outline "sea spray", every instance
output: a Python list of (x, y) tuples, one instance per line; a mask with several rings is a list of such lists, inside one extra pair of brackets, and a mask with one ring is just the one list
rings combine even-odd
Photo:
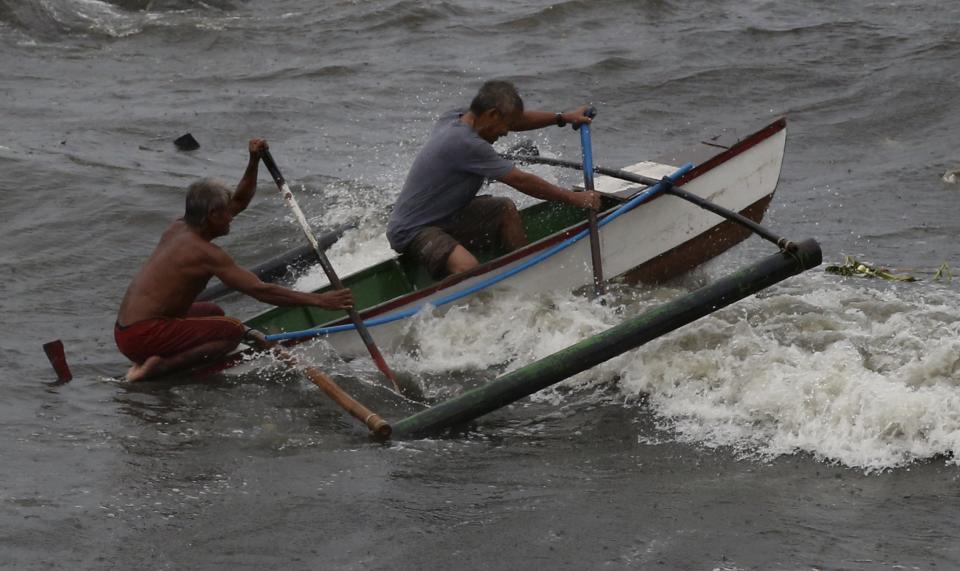
[[(674, 431), (678, 439), (710, 447), (727, 446), (747, 456), (769, 458), (803, 451), (819, 458), (869, 470), (883, 470), (940, 455), (950, 457), (960, 442), (960, 381), (954, 372), (960, 367), (957, 338), (960, 328), (960, 311), (927, 299), (921, 292), (907, 288), (868, 290), (853, 284), (838, 284), (823, 276), (803, 276), (774, 289), (770, 295), (750, 298), (642, 347), (623, 365), (621, 387), (626, 394), (647, 393), (649, 405), (664, 427)], [(942, 289), (935, 297), (960, 301), (957, 293)], [(794, 297), (796, 312), (779, 311)]]

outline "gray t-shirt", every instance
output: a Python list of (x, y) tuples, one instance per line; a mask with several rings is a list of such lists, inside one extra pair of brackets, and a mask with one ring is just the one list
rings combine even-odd
[(499, 156), (491, 144), (483, 139), (468, 125), (458, 120), (468, 110), (456, 109), (444, 113), (435, 125), (426, 143), (417, 156), (409, 172), (402, 190), (396, 202), (387, 227), (387, 237), (392, 248), (399, 252), (403, 251), (421, 228), (443, 223), (471, 202), (487, 179), (500, 179), (513, 169), (513, 163)]

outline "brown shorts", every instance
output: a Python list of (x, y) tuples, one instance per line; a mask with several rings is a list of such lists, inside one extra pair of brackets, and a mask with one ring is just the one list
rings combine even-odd
[(501, 228), (504, 214), (514, 203), (508, 198), (485, 195), (476, 197), (463, 209), (453, 216), (450, 221), (440, 225), (422, 227), (404, 251), (426, 267), (433, 279), (440, 279), (447, 274), (446, 262), (456, 245), (463, 245), (467, 250), (501, 248)]

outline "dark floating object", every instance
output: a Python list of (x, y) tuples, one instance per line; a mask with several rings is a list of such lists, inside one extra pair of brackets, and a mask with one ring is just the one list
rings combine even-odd
[(192, 151), (197, 149), (201, 146), (189, 132), (176, 139), (174, 143), (178, 150), (185, 151)]
[(405, 418), (393, 424), (393, 435), (400, 438), (435, 433), (443, 429), (459, 426), (615, 357), (773, 285), (787, 278), (819, 265), (822, 260), (822, 252), (817, 241), (809, 239), (797, 243), (795, 252), (779, 252), (732, 273), (713, 283), (668, 302), (533, 363), (502, 375), (493, 381)]
[(64, 347), (62, 341), (58, 339), (47, 343), (42, 346), (45, 352), (58, 377), (56, 382), (50, 384), (54, 386), (64, 384), (68, 382), (72, 379), (72, 374), (66, 361)]

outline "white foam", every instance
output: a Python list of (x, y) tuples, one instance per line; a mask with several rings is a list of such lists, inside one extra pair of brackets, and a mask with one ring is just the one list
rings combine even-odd
[(565, 292), (548, 292), (538, 296), (523, 295), (511, 290), (493, 290), (472, 298), (468, 304), (451, 308), (440, 317), (431, 311), (423, 311), (412, 322), (410, 333), (417, 348), (416, 359), (404, 364), (420, 372), (476, 371), (494, 368), (510, 370), (544, 357), (607, 328), (610, 321), (603, 316), (614, 311)]
[[(758, 296), (751, 297), (562, 383), (562, 387), (587, 389), (617, 383), (625, 406), (638, 406), (643, 393), (660, 426), (681, 441), (707, 447), (729, 447), (744, 456), (763, 459), (799, 453), (871, 471), (891, 468), (940, 455), (947, 457), (960, 445), (960, 308), (960, 295), (949, 289), (917, 284), (875, 289), (866, 280), (843, 280), (814, 270)], [(477, 372), (481, 376), (526, 365), (639, 314), (681, 292), (676, 290), (628, 290), (619, 299), (625, 306), (603, 306), (568, 292), (549, 292), (535, 296), (493, 291), (441, 316), (425, 311), (410, 326), (410, 341), (418, 348), (414, 355), (390, 355), (395, 366), (414, 373), (444, 374)], [(562, 406), (567, 391), (546, 390), (532, 398)]]
[(45, 0), (41, 4), (54, 19), (60, 23), (69, 27), (80, 26), (92, 31), (105, 34), (114, 37), (123, 37), (138, 33), (142, 30), (142, 20), (139, 16), (127, 13), (106, 2), (99, 0), (72, 0), (68, 2), (63, 2), (59, 0)]
[[(667, 428), (674, 430), (680, 439), (708, 446), (729, 446), (745, 454), (766, 457), (805, 452), (821, 458), (871, 470), (894, 467), (939, 454), (950, 454), (960, 442), (960, 395), (954, 373), (960, 364), (960, 343), (956, 342), (960, 312), (925, 301), (915, 289), (867, 290), (856, 280), (837, 284), (833, 278), (812, 275), (813, 290), (791, 288), (796, 292), (747, 300), (643, 347), (624, 366), (622, 388), (626, 394), (649, 393), (649, 402)], [(796, 313), (783, 312), (792, 304)], [(909, 294), (909, 298), (898, 297), (897, 292)]]

